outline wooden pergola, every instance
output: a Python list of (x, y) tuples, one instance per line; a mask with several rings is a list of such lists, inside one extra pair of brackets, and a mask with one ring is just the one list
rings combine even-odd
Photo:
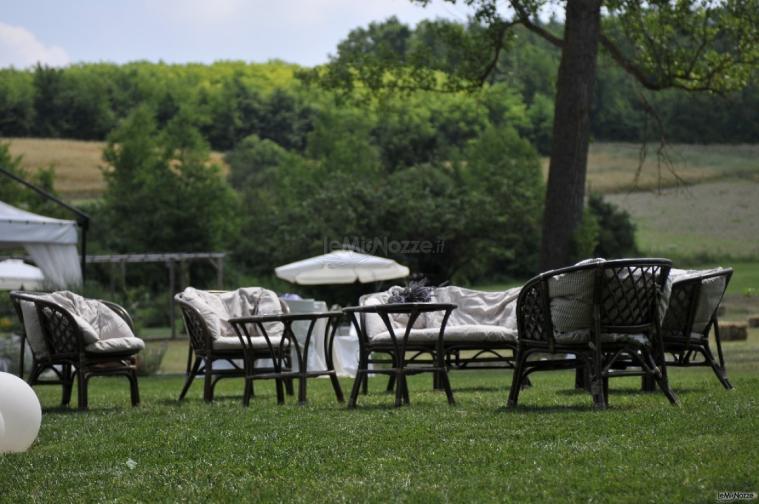
[(200, 252), (196, 253), (152, 253), (132, 254), (86, 255), (86, 264), (111, 264), (111, 291), (113, 295), (115, 289), (116, 269), (119, 268), (122, 279), (126, 277), (126, 265), (140, 263), (162, 263), (166, 265), (168, 272), (171, 321), (171, 337), (176, 338), (176, 314), (174, 298), (177, 288), (177, 270), (184, 271), (188, 263), (193, 261), (206, 260), (216, 269), (217, 277), (217, 285), (219, 289), (223, 289), (224, 263), (226, 253), (220, 252)]

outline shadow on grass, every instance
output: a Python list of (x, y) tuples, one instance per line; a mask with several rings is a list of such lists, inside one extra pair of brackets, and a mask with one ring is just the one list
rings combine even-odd
[(458, 387), (452, 386), (454, 393), (459, 392), (500, 392), (507, 393), (509, 388), (505, 388), (496, 386), (472, 386)]
[(68, 406), (61, 406), (61, 405), (49, 407), (43, 407), (41, 412), (45, 415), (69, 415), (82, 414), (99, 413), (114, 412), (132, 409), (131, 404), (120, 405), (116, 404), (102, 407), (94, 407), (90, 406), (87, 410), (79, 410), (75, 404)]
[(553, 405), (549, 406), (527, 405), (520, 404), (514, 408), (510, 408), (503, 406), (498, 408), (496, 412), (507, 414), (524, 414), (537, 413), (544, 414), (559, 413), (582, 412), (592, 413), (593, 412), (616, 411), (629, 411), (634, 409), (633, 405), (617, 405), (612, 403), (604, 410), (595, 409), (590, 401), (585, 405)]

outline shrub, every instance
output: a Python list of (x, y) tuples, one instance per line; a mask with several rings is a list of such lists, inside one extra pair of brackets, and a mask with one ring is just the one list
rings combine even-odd
[(598, 224), (598, 241), (593, 251), (593, 255), (610, 259), (636, 256), (638, 251), (635, 239), (635, 226), (632, 222), (629, 214), (611, 203), (605, 201), (600, 194), (591, 194), (588, 203), (588, 208), (595, 218)]
[(139, 376), (148, 376), (156, 374), (159, 370), (164, 356), (168, 347), (168, 342), (166, 341), (148, 343), (145, 347), (136, 357), (137, 372)]

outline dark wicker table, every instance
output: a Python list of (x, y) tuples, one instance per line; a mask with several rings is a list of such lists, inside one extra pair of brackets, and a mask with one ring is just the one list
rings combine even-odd
[[(348, 307), (342, 310), (349, 315), (358, 335), (360, 351), (358, 368), (348, 405), (349, 409), (354, 407), (362, 384), (366, 385), (369, 374), (385, 374), (395, 378), (395, 406), (399, 407), (403, 404), (410, 404), (406, 376), (423, 372), (433, 372), (446, 393), (449, 404), (455, 404), (447, 373), (445, 362), (444, 333), (447, 322), (452, 311), (456, 309), (456, 305), (447, 303), (403, 303)], [(444, 315), (437, 340), (432, 341), (421, 341), (409, 337), (415, 321), (422, 313), (444, 311)], [(364, 329), (365, 317), (368, 313), (378, 315), (384, 323), (391, 339), (378, 341), (369, 339)], [(430, 365), (410, 365), (407, 361), (406, 352), (425, 352), (434, 355)], [(397, 336), (390, 320), (390, 314), (408, 314), (408, 322), (402, 335)], [(381, 361), (370, 359), (372, 352), (390, 354), (390, 361)], [(369, 368), (370, 363), (389, 363), (391, 368)]]
[[(271, 352), (274, 356), (273, 365), (279, 389), (281, 380), (288, 378), (299, 378), (299, 390), (298, 399), (300, 404), (305, 404), (307, 400), (307, 379), (322, 376), (329, 376), (338, 402), (343, 402), (344, 398), (333, 363), (332, 354), (334, 338), (339, 321), (343, 315), (340, 311), (327, 312), (264, 315), (236, 318), (229, 321), (237, 331), (245, 349), (253, 348), (249, 338), (258, 336), (252, 336), (248, 328), (252, 325), (256, 325), (260, 334), (264, 337), (271, 348)], [(308, 354), (317, 320), (327, 318), (327, 322), (323, 336), (326, 370), (308, 370)], [(284, 328), (279, 350), (273, 347), (264, 324), (274, 322), (283, 324)], [(287, 340), (294, 350), (298, 365), (298, 371), (288, 370), (283, 364), (286, 352), (284, 351)], [(309, 322), (305, 339), (302, 346), (298, 341), (292, 329), (292, 324), (299, 321)], [(246, 388), (246, 396), (248, 392), (248, 381), (261, 377), (253, 371), (252, 362), (248, 363), (246, 358), (245, 366)]]

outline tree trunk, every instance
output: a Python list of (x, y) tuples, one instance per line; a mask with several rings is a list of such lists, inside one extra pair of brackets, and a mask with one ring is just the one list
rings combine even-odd
[(568, 265), (572, 259), (574, 232), (582, 221), (590, 130), (590, 112), (596, 75), (596, 60), (600, 30), (600, 0), (567, 0), (564, 42), (558, 74), (552, 146), (543, 223), (543, 231), (540, 258), (540, 266), (542, 271)]

